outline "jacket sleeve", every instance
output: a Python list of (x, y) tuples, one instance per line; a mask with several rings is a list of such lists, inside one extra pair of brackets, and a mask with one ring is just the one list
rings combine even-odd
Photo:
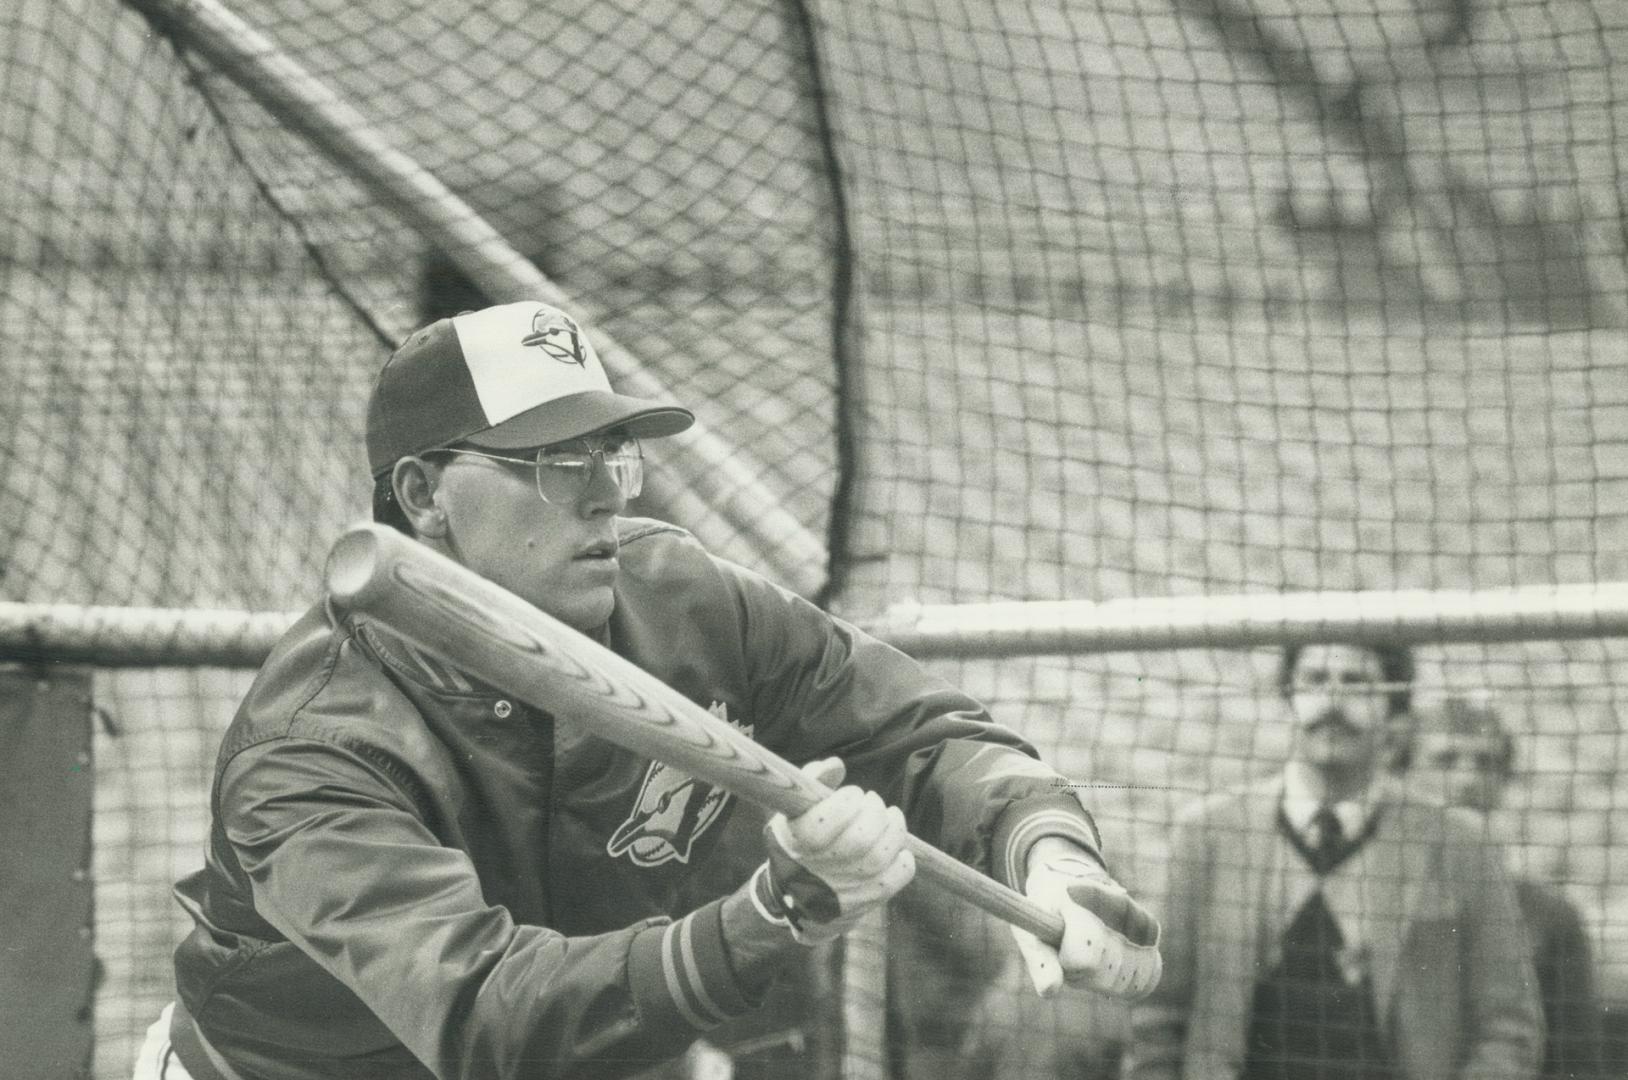
[(1608, 1075), (1603, 1047), (1602, 1014), (1595, 985), (1595, 966), (1588, 938), (1580, 913), (1559, 889), (1528, 881), (1517, 883), (1517, 892), (1529, 932), (1548, 1036), (1541, 1075), (1546, 1078), (1578, 1077), (1582, 1080), (1597, 1080)]
[(764, 931), (725, 926), (728, 899), (715, 901), (676, 921), (649, 920), (600, 936), (568, 937), (540, 926), (516, 924), (506, 909), (486, 903), (474, 867), (465, 852), (438, 843), (407, 785), (385, 759), (324, 740), (285, 738), (261, 744), (234, 757), (221, 777), (219, 811), (232, 852), (252, 886), (255, 907), (267, 922), (360, 999), (436, 1077), (620, 1076), (681, 1052), (699, 1032), (752, 1006), (724, 948), (725, 935)]
[(1131, 1034), (1122, 1068), (1126, 1080), (1176, 1080), (1182, 1074), (1189, 1021), (1194, 1004), (1202, 902), (1211, 892), (1209, 845), (1203, 836), (1203, 821), (1196, 808), (1192, 808), (1175, 823), (1159, 915), (1163, 928), (1160, 949), (1164, 964), (1161, 980), (1151, 995), (1131, 1008)]
[(1464, 893), (1466, 931), (1470, 935), (1463, 952), (1467, 969), (1464, 973), (1466, 1058), (1459, 1074), (1462, 1080), (1501, 1080), (1536, 1077), (1541, 1063), (1545, 1027), (1534, 970), (1517, 898), (1497, 847), (1484, 841), (1477, 831), (1467, 830), (1455, 853), (1465, 866), (1459, 881), (1471, 885)]
[(905, 812), (913, 833), (1009, 885), (1021, 887), (1026, 851), (1043, 836), (1061, 835), (1100, 855), (1100, 841), (1095, 825), (1068, 781), (1039, 760), (1035, 750), (1011, 731), (994, 723), (982, 705), (939, 679), (903, 653), (758, 576), (718, 560), (726, 581), (734, 593), (741, 623), (744, 662), (756, 716), (773, 720), (757, 737), (793, 762), (836, 754), (847, 764), (849, 782), (874, 790)]

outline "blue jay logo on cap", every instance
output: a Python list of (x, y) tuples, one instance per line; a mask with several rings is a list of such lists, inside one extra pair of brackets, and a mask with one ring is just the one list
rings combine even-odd
[(571, 318), (561, 313), (541, 307), (532, 317), (531, 332), (523, 337), (521, 342), (522, 346), (535, 346), (556, 361), (585, 367), (587, 356), (579, 327)]

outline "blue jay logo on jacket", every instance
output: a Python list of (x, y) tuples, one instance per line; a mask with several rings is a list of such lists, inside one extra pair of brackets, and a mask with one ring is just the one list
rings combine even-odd
[[(636, 866), (653, 867), (672, 861), (687, 863), (698, 838), (719, 819), (732, 795), (705, 780), (698, 780), (660, 761), (653, 761), (647, 770), (632, 811), (611, 836), (605, 849), (613, 857), (627, 856)], [(750, 736), (754, 726), (729, 720), (726, 703), (714, 701), (708, 711)]]

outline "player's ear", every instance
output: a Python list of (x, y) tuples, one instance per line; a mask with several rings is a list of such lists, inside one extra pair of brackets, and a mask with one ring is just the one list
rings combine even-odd
[(439, 477), (436, 468), (421, 458), (409, 455), (398, 460), (392, 468), (392, 484), (397, 503), (419, 537), (438, 538), (446, 533), (445, 514), (436, 496), (436, 489)]

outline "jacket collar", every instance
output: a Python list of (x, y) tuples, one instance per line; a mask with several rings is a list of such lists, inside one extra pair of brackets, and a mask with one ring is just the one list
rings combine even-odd
[[(499, 695), (501, 691), (486, 684), (468, 673), (422, 649), (380, 622), (360, 617), (352, 617), (352, 624), (355, 632), (379, 660), (408, 681), (443, 693)], [(587, 635), (602, 646), (611, 647), (611, 634), (608, 624)]]
[(400, 676), (415, 684), (445, 693), (470, 694), (480, 689), (475, 680), (452, 665), (432, 655), (376, 621), (358, 618), (353, 623), (356, 633), (378, 658)]

